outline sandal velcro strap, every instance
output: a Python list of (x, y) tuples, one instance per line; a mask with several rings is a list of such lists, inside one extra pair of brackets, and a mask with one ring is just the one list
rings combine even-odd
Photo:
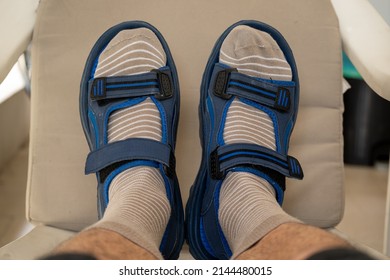
[(113, 164), (124, 161), (139, 160), (148, 160), (161, 163), (170, 170), (175, 170), (175, 161), (171, 147), (165, 144), (151, 139), (135, 138), (130, 138), (128, 139), (111, 143), (89, 153), (87, 158), (85, 170), (86, 174), (94, 173), (100, 171)]
[(295, 91), (295, 84), (292, 82), (286, 82), (283, 85), (259, 79), (237, 72), (237, 70), (233, 68), (225, 68), (220, 64), (216, 64), (213, 75), (215, 77), (213, 83), (211, 84), (214, 94), (219, 97), (225, 99), (230, 99), (233, 95), (251, 100), (257, 103), (262, 104), (281, 111), (288, 111), (290, 107), (293, 92)]
[(143, 74), (125, 76), (103, 77), (90, 80), (88, 85), (89, 89), (90, 97), (93, 100), (100, 100), (120, 98), (129, 98), (145, 96), (154, 96), (160, 100), (172, 97), (173, 93), (173, 87), (170, 70), (167, 66), (162, 69), (155, 69), (150, 72)]
[(303, 171), (298, 160), (291, 156), (283, 155), (264, 147), (253, 144), (231, 144), (218, 147), (210, 154), (210, 170), (212, 178), (219, 180), (223, 178), (228, 170), (234, 167), (246, 165), (267, 167), (280, 173), (285, 176), (300, 179), (304, 178)]

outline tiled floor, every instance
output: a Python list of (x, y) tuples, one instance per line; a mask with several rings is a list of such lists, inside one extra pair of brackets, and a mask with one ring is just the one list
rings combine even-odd
[[(388, 173), (387, 164), (383, 164), (373, 168), (350, 166), (346, 166), (346, 200), (345, 215), (343, 220), (337, 228), (354, 240), (382, 252), (383, 243), (384, 219), (387, 179)], [(26, 144), (20, 151), (6, 167), (6, 168), (0, 171), (0, 247), (27, 232), (33, 227), (25, 222), (25, 187), (27, 179), (27, 166), (28, 148)]]

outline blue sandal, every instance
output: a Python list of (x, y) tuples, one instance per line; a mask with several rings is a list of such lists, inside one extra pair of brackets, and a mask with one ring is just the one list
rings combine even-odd
[[(226, 240), (218, 220), (219, 194), (223, 179), (229, 171), (242, 171), (249, 172), (266, 179), (275, 189), (277, 201), (282, 205), (285, 186), (285, 177), (303, 178), (302, 168), (296, 159), (287, 155), (290, 136), (297, 116), (299, 93), (299, 84), (296, 66), (292, 53), (286, 41), (278, 31), (263, 23), (255, 21), (241, 21), (229, 27), (217, 41), (210, 56), (203, 76), (199, 109), (200, 126), (200, 137), (203, 151), (200, 169), (190, 192), (190, 196), (186, 208), (186, 221), (187, 237), (191, 254), (197, 259), (229, 259), (232, 253)], [(238, 25), (247, 25), (253, 28), (269, 33), (279, 45), (292, 69), (293, 81), (275, 81), (256, 78), (245, 75), (232, 68), (218, 62), (221, 45), (230, 31)], [(236, 98), (256, 108), (260, 108), (268, 114), (274, 121), (277, 151), (253, 144), (225, 144), (222, 136), (223, 126), (225, 122), (227, 109)]]
[[(179, 107), (180, 99), (178, 78), (175, 65), (167, 44), (158, 30), (149, 24), (141, 21), (133, 21), (119, 24), (106, 31), (97, 41), (91, 51), (87, 60), (81, 81), (80, 96), (80, 115), (84, 132), (91, 151), (87, 157), (85, 173), (96, 173), (98, 184), (97, 188), (98, 198), (98, 217), (102, 218), (108, 202), (108, 189), (111, 181), (120, 172), (131, 167), (142, 165), (152, 166), (159, 169), (165, 182), (166, 192), (171, 205), (171, 215), (160, 246), (160, 251), (165, 259), (177, 259), (179, 255), (184, 239), (184, 216), (180, 191), (175, 169), (175, 159), (174, 155), (179, 114)], [(94, 78), (98, 57), (110, 41), (122, 30), (139, 28), (146, 27), (153, 31), (159, 39), (165, 51), (167, 58), (167, 65), (159, 69), (143, 74), (102, 78)], [(132, 138), (108, 144), (107, 135), (108, 118), (110, 113), (120, 108), (125, 108), (139, 103), (148, 97), (151, 98), (162, 115), (162, 142), (155, 141), (150, 139)]]

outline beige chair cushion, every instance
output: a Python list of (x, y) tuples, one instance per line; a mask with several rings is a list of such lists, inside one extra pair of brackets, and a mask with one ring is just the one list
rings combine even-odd
[(330, 2), (326, 0), (296, 0), (292, 1), (278, 0), (212, 0), (181, 1), (169, 0), (160, 1), (142, 0), (71, 0), (65, 1), (41, 0), (33, 40), (32, 118), (27, 207), (28, 218), (33, 222), (70, 230), (79, 230), (96, 221), (96, 184), (94, 175), (84, 176), (84, 162), (89, 151), (84, 137), (79, 118), (79, 86), (84, 64), (91, 48), (100, 35), (110, 27), (121, 22), (131, 20), (144, 20), (158, 28), (169, 44), (178, 69), (181, 89), (181, 114), (177, 147), (177, 168), (184, 204), (187, 200), (189, 192), (199, 166), (201, 153), (198, 131), (197, 105), (199, 101), (199, 89), (204, 68), (215, 41), (228, 26), (242, 19), (256, 19), (276, 27), (286, 38), (295, 54), (301, 83), (301, 97), (300, 110), (289, 153), (301, 161), (305, 174), (304, 181), (288, 180), (284, 207), (290, 213), (308, 223), (323, 227), (332, 227), (341, 220), (344, 206), (342, 147), (341, 45), (337, 20)]

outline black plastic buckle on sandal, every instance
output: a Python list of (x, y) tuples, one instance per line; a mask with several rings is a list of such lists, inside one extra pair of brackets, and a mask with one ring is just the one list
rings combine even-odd
[(298, 160), (295, 158), (291, 156), (288, 156), (287, 159), (288, 166), (289, 172), (291, 177), (299, 179), (303, 179), (304, 176), (302, 168)]
[(155, 94), (155, 97), (159, 100), (164, 100), (172, 97), (173, 95), (173, 84), (171, 80), (171, 77), (166, 73), (162, 71), (157, 69), (154, 69), (150, 72), (155, 72), (157, 75), (157, 79), (159, 83), (159, 93)]
[(215, 180), (219, 180), (223, 178), (224, 176), (224, 172), (221, 172), (220, 169), (219, 159), (218, 152), (218, 146), (210, 155), (210, 168), (211, 178)]
[(164, 171), (166, 175), (170, 178), (173, 178), (176, 172), (176, 161), (175, 156), (172, 150), (173, 149), (171, 149), (169, 161), (169, 166), (164, 165)]
[(288, 111), (290, 107), (291, 101), (290, 93), (289, 89), (282, 87), (278, 87), (278, 92), (277, 90), (276, 97), (274, 107), (277, 109), (284, 111)]
[(95, 78), (93, 81), (92, 86), (90, 90), (90, 96), (91, 100), (100, 100), (105, 99), (106, 95), (106, 77), (102, 77), (100, 78)]
[(231, 72), (237, 72), (237, 68), (229, 68), (220, 71), (217, 73), (214, 86), (214, 94), (219, 97), (226, 100), (230, 99), (232, 95), (226, 93), (227, 87), (228, 89), (228, 84)]

